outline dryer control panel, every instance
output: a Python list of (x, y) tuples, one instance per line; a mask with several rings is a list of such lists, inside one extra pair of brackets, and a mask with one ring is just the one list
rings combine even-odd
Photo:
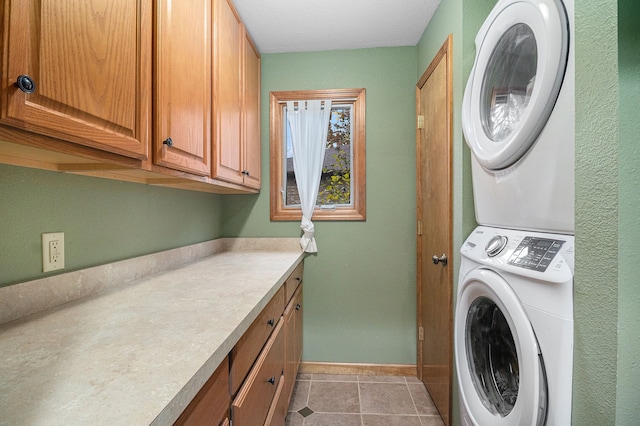
[(565, 241), (527, 236), (525, 236), (509, 258), (507, 262), (508, 264), (524, 268), (542, 272), (546, 270), (560, 250)]

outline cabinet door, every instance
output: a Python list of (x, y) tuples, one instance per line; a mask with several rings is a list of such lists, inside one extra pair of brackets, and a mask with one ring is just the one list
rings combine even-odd
[[(122, 2), (95, 0), (19, 0), (6, 3), (4, 17), (4, 55), (1, 122), (12, 126), (130, 157), (142, 159), (147, 158), (151, 124), (151, 57), (152, 15), (151, 2), (144, 0)], [(24, 91), (14, 85), (21, 75), (28, 76), (22, 79)], [(36, 89), (31, 93), (27, 93), (30, 87)]]
[(296, 375), (295, 361), (296, 351), (296, 344), (295, 340), (296, 336), (295, 329), (295, 305), (292, 300), (285, 310), (283, 317), (284, 317), (285, 337), (285, 370), (284, 374), (285, 380), (285, 388), (283, 393), (287, 401), (290, 400), (295, 383)]
[(301, 284), (297, 291), (297, 293), (292, 300), (292, 304), (294, 304), (295, 326), (295, 334), (294, 341), (295, 339), (294, 365), (295, 371), (294, 380), (297, 375), (301, 359), (303, 344), (302, 337), (303, 339), (303, 288)]
[(251, 40), (247, 32), (244, 33), (244, 82), (243, 103), (244, 121), (243, 144), (242, 142), (244, 165), (243, 172), (245, 185), (250, 187), (259, 189), (261, 184), (260, 179), (261, 168), (260, 149), (260, 55)]
[(156, 36), (156, 124), (154, 138), (154, 162), (163, 166), (204, 176), (210, 175), (211, 115), (211, 0), (183, 0), (179, 1), (159, 0), (157, 9)]
[(287, 405), (291, 398), (297, 375), (301, 358), (302, 348), (302, 286), (300, 285), (288, 305), (284, 313), (285, 327), (285, 388), (283, 393), (286, 397)]
[(214, 177), (237, 183), (243, 183), (243, 166), (241, 145), (242, 71), (242, 57), (241, 53), (243, 33), (241, 22), (232, 5), (226, 0), (215, 0), (215, 36), (214, 63), (215, 67), (214, 76), (215, 151), (216, 155), (213, 173)]

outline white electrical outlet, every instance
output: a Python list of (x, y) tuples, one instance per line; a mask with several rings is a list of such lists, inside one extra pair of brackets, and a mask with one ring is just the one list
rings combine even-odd
[(61, 232), (57, 233), (42, 233), (42, 246), (43, 272), (55, 271), (56, 270), (63, 269), (65, 264), (64, 247), (64, 233)]

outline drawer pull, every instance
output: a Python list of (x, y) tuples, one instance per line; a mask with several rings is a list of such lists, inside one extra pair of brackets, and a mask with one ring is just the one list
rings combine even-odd
[(273, 376), (266, 381), (273, 385), (275, 384), (275, 376)]
[(268, 325), (273, 327), (275, 323), (274, 319), (269, 319), (267, 322)]
[(19, 76), (14, 84), (17, 87), (26, 94), (30, 94), (36, 91), (36, 86), (34, 80), (29, 76), (24, 74)]
[(299, 283), (301, 281), (301, 277), (297, 277), (295, 278)]
[(296, 304), (296, 308), (295, 306), (296, 311), (298, 311), (302, 308), (301, 307), (300, 303)]

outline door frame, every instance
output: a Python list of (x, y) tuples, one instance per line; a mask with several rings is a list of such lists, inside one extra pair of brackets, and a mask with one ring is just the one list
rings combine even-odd
[[(453, 259), (453, 129), (453, 91), (452, 58), (453, 36), (449, 35), (417, 83), (416, 88), (416, 110), (417, 116), (421, 109), (420, 90), (443, 59), (446, 65), (447, 127), (448, 160), (449, 164), (448, 187), (449, 191), (447, 204), (449, 222), (448, 224), (451, 234), (447, 242), (446, 252), (448, 256), (448, 268), (452, 268), (454, 264)], [(420, 169), (422, 160), (421, 145), (421, 133), (418, 122), (420, 118), (416, 117), (416, 213), (417, 227), (416, 231), (417, 249), (417, 274), (416, 278), (417, 296), (417, 372), (419, 380), (423, 380), (423, 364), (422, 343), (424, 336), (422, 297), (422, 266), (423, 258), (422, 235), (422, 220), (423, 214), (422, 201), (423, 195)], [(449, 351), (451, 355), (449, 361), (450, 380), (449, 389), (449, 417), (451, 413), (451, 407), (453, 375), (453, 313), (453, 270), (446, 274), (448, 282), (444, 283), (449, 289), (449, 297), (450, 303), (448, 317), (448, 321), (450, 331), (449, 340)]]

